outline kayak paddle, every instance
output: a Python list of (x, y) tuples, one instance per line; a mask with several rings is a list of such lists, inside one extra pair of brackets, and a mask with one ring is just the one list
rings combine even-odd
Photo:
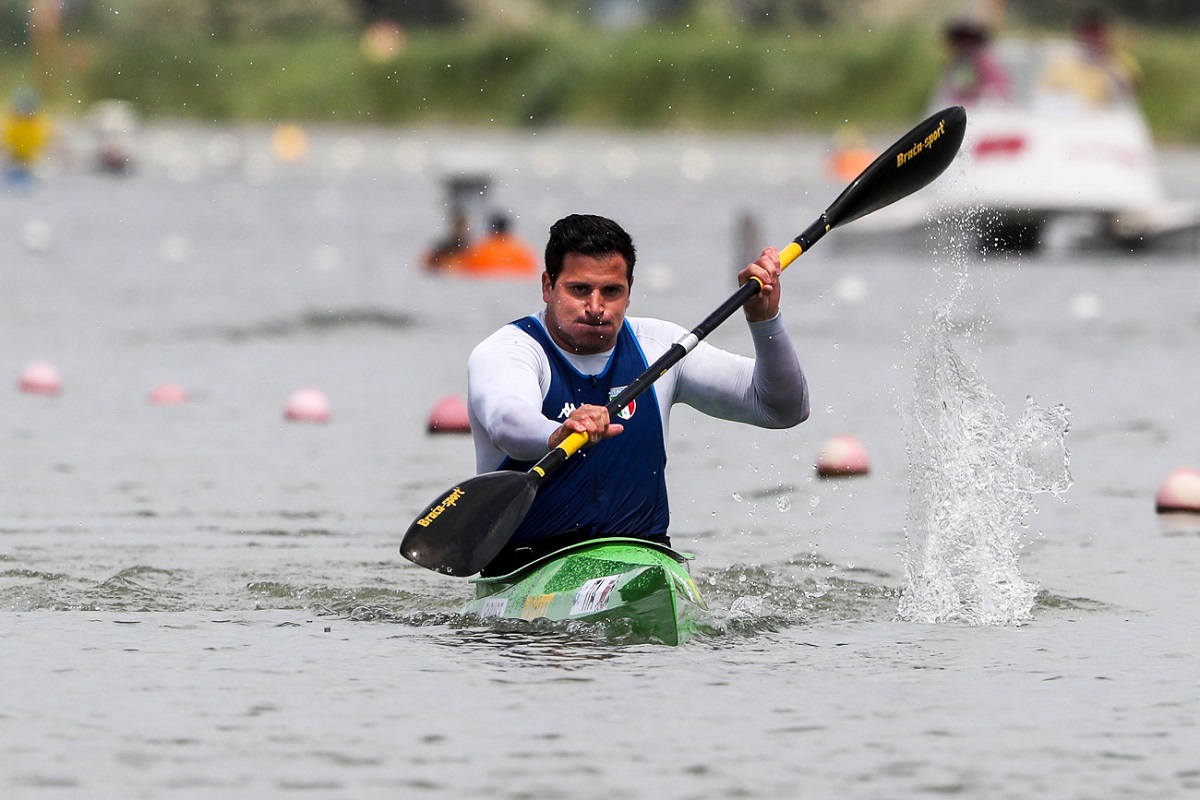
[[(468, 576), (480, 571), (501, 551), (526, 514), (542, 482), (589, 441), (586, 433), (574, 432), (527, 471), (496, 471), (477, 475), (444, 492), (419, 515), (406, 532), (400, 548), (401, 555), (421, 566), (453, 576)], [(870, 164), (835, 200), (817, 220), (780, 252), (781, 267), (785, 268), (832, 229), (872, 213), (925, 187), (945, 170), (958, 152), (966, 129), (966, 114), (962, 106), (952, 106), (926, 118)], [(608, 414), (613, 418), (763, 287), (756, 279), (749, 280), (687, 335), (683, 336), (607, 405)]]

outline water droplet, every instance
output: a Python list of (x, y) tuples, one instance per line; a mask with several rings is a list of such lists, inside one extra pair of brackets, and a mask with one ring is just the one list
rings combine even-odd
[(743, 500), (742, 496), (739, 493), (735, 492), (731, 495), (735, 502), (742, 502)]
[(736, 616), (760, 616), (763, 608), (763, 597), (752, 595), (747, 595), (736, 598), (732, 604), (730, 610), (731, 615)]
[(789, 498), (785, 496), (779, 496), (776, 500), (776, 506), (780, 512), (786, 512), (790, 510), (791, 506), (791, 502)]

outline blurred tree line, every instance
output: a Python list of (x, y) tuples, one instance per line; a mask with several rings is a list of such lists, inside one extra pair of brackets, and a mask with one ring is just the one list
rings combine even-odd
[(1200, 34), (1200, 0), (570, 0), (0, 0), (0, 92), (32, 83), (57, 111), (72, 112), (103, 98), (129, 101), (145, 117), (184, 116), (212, 121), (301, 119), (346, 122), (534, 126), (564, 124), (648, 128), (769, 129), (831, 127), (852, 119), (861, 127), (895, 125), (922, 112), (945, 62), (941, 25), (969, 11), (1003, 20), (1010, 31), (1064, 32), (1085, 8), (1107, 10), (1141, 69), (1139, 99), (1155, 133), (1164, 140), (1200, 142), (1200, 95), (1189, 88), (1200, 80), (1195, 50)]
[[(0, 39), (11, 47), (29, 42), (30, 7), (46, 3), (59, 7), (63, 31), (99, 36), (188, 39), (202, 37), (225, 40), (300, 34), (315, 30), (356, 29), (382, 19), (409, 29), (429, 29), (489, 25), (499, 20), (516, 27), (547, 27), (576, 24), (627, 27), (692, 16), (747, 27), (909, 23), (960, 15), (980, 7), (981, 0), (683, 0), (507, 0), (503, 4), (487, 0), (205, 0), (0, 0)], [(1186, 0), (991, 0), (991, 7), (1000, 9), (1010, 26), (1065, 28), (1084, 9), (1105, 11), (1118, 23), (1149, 27), (1200, 24), (1200, 1)]]

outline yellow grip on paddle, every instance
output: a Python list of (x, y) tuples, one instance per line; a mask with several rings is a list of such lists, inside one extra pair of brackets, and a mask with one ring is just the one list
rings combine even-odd
[(572, 456), (585, 445), (589, 442), (589, 436), (586, 432), (575, 431), (568, 436), (564, 441), (557, 446), (557, 449), (562, 450), (566, 457)]
[(781, 269), (785, 269), (797, 258), (801, 255), (803, 251), (800, 245), (795, 242), (791, 242), (784, 248), (780, 252), (780, 257)]

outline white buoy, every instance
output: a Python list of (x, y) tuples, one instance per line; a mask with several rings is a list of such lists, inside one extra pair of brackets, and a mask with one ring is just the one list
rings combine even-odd
[(361, 165), (365, 159), (365, 147), (359, 139), (349, 136), (343, 136), (334, 143), (331, 152), (331, 157), (334, 165), (343, 171), (347, 172), (355, 169)]
[(1156, 509), (1157, 513), (1180, 512), (1200, 513), (1200, 470), (1185, 467), (1176, 470), (1169, 475), (1160, 488), (1156, 496)]
[(680, 158), (679, 166), (682, 177), (689, 181), (699, 183), (706, 181), (711, 175), (715, 167), (715, 158), (709, 150), (698, 146), (693, 146), (685, 149)]
[(611, 177), (620, 180), (628, 179), (637, 171), (638, 163), (638, 158), (636, 153), (633, 149), (626, 146), (617, 146), (608, 152), (604, 159), (605, 168)]
[(1072, 316), (1078, 319), (1096, 319), (1102, 316), (1104, 310), (1102, 301), (1097, 295), (1085, 292), (1076, 294), (1070, 301), (1069, 310)]
[(429, 416), (427, 429), (429, 433), (463, 433), (470, 432), (470, 425), (467, 405), (464, 399), (455, 395), (446, 395), (434, 407)]
[(21, 228), (21, 241), (28, 250), (34, 252), (43, 252), (49, 249), (54, 241), (54, 231), (50, 223), (41, 219), (33, 219), (26, 222)]
[(162, 238), (159, 247), (159, 252), (164, 260), (171, 263), (180, 263), (186, 260), (191, 252), (191, 246), (189, 240), (184, 236), (177, 234), (171, 234)]
[(292, 393), (287, 402), (285, 410), (285, 418), (292, 421), (323, 423), (329, 422), (331, 415), (330, 403), (322, 392), (313, 388), (302, 388)]
[(865, 299), (869, 290), (867, 282), (859, 276), (851, 274), (842, 276), (838, 281), (835, 287), (835, 294), (838, 300), (848, 303), (859, 303)]
[(650, 290), (656, 293), (662, 293), (671, 289), (676, 284), (676, 275), (672, 268), (664, 264), (651, 263), (642, 268), (640, 279)]
[(27, 393), (45, 395), (57, 395), (61, 389), (61, 379), (58, 372), (54, 366), (46, 362), (38, 361), (29, 364), (21, 373), (19, 381), (20, 391)]
[(148, 403), (154, 405), (178, 405), (186, 403), (188, 399), (187, 393), (183, 388), (176, 384), (167, 382), (159, 385), (152, 389), (147, 398)]
[(855, 437), (845, 434), (834, 437), (826, 443), (817, 460), (816, 467), (817, 474), (821, 477), (834, 477), (864, 475), (869, 472), (869, 458), (865, 449)]

